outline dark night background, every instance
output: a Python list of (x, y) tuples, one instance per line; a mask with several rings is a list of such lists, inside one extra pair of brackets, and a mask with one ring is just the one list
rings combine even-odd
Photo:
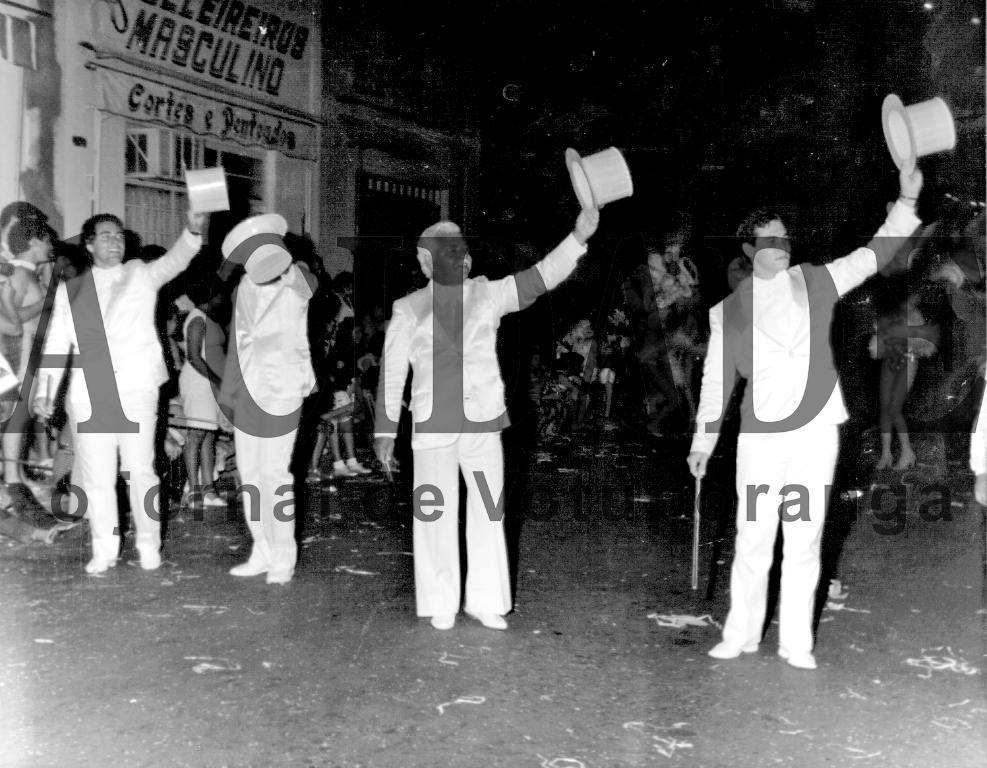
[(470, 223), (471, 234), (511, 238), (545, 250), (570, 228), (577, 209), (562, 156), (569, 145), (586, 155), (614, 144), (625, 153), (634, 179), (635, 197), (605, 209), (599, 239), (613, 252), (617, 242), (640, 233), (649, 238), (684, 225), (691, 230), (693, 256), (723, 284), (719, 260), (733, 256), (733, 245), (716, 243), (715, 237), (731, 236), (740, 216), (759, 201), (778, 205), (789, 214), (800, 258), (822, 258), (841, 251), (858, 237), (872, 234), (897, 190), (896, 172), (883, 141), (880, 106), (887, 93), (897, 93), (907, 105), (939, 94), (950, 104), (960, 134), (956, 152), (922, 161), (927, 180), (923, 219), (945, 191), (966, 199), (984, 199), (984, 36), (982, 3), (966, 0), (930, 3), (931, 11), (919, 0), (867, 0), (857, 3), (804, 0), (758, 0), (735, 7), (715, 3), (623, 2), (592, 8), (551, 1), (389, 6), (355, 2), (325, 11), (328, 76), (427, 126), (477, 133), (481, 143), (478, 220)]
[[(897, 171), (885, 146), (880, 117), (884, 96), (896, 92), (907, 105), (939, 95), (950, 105), (959, 135), (955, 151), (923, 159), (926, 184), (919, 214), (927, 223), (941, 216), (948, 192), (964, 201), (984, 201), (984, 7), (973, 0), (867, 0), (855, 3), (814, 0), (757, 0), (733, 7), (721, 3), (622, 2), (586, 7), (553, 1), (536, 3), (516, 2), (382, 6), (353, 2), (324, 11), (326, 64), (330, 91), (370, 97), (376, 106), (433, 129), (477, 136), (480, 143), (478, 201), (453, 201), (452, 216), (473, 236), (474, 272), (496, 277), (531, 263), (570, 230), (578, 209), (562, 156), (567, 146), (587, 155), (613, 145), (623, 151), (634, 179), (635, 196), (604, 208), (600, 230), (575, 275), (523, 319), (505, 320), (500, 344), (549, 348), (576, 320), (605, 313), (627, 270), (646, 259), (646, 243), (661, 243), (672, 230), (687, 233), (687, 252), (701, 269), (703, 305), (712, 305), (726, 294), (725, 265), (737, 252), (733, 234), (739, 220), (756, 205), (769, 204), (785, 215), (797, 260), (818, 262), (840, 256), (871, 237), (898, 191)], [(502, 354), (508, 388), (522, 388), (528, 355)], [(531, 248), (484, 248), (483, 238), (497, 238)]]

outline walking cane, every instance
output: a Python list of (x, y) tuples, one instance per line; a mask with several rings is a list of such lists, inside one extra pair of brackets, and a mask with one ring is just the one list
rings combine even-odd
[(700, 517), (701, 477), (697, 477), (695, 481), (694, 524), (692, 555), (691, 586), (692, 590), (698, 590), (699, 541), (700, 531)]

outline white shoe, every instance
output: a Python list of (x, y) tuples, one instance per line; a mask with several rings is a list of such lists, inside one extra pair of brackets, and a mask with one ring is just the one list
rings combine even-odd
[(116, 560), (110, 561), (94, 558), (89, 561), (85, 567), (85, 571), (90, 574), (96, 574), (105, 572), (110, 568), (116, 566)]
[(779, 648), (778, 655), (792, 666), (800, 669), (813, 670), (817, 669), (817, 664), (813, 654), (808, 652), (792, 654), (784, 648)]
[(356, 474), (363, 475), (367, 475), (372, 473), (372, 471), (363, 466), (355, 457), (351, 457), (346, 463), (347, 468)]
[(357, 472), (349, 468), (345, 462), (341, 461), (335, 461), (333, 467), (333, 476), (340, 477), (352, 477), (357, 475)]
[(430, 622), (433, 628), (440, 630), (451, 630), (455, 625), (456, 618), (455, 614), (449, 614), (447, 615), (437, 615), (432, 617)]
[(488, 628), (498, 630), (506, 630), (508, 627), (506, 620), (502, 616), (491, 613), (483, 613), (466, 610), (465, 613), (469, 616), (481, 622), (482, 625)]
[(268, 584), (286, 584), (291, 581), (293, 574), (293, 569), (273, 569), (268, 571), (266, 582)]
[(244, 577), (249, 577), (259, 575), (270, 571), (269, 566), (250, 562), (249, 560), (245, 563), (231, 568), (229, 572), (231, 576)]
[(140, 559), (140, 565), (143, 570), (155, 570), (161, 567), (162, 559), (159, 552), (155, 552), (148, 554), (141, 554)]
[(738, 646), (724, 641), (713, 647), (708, 653), (709, 656), (719, 659), (731, 659), (739, 657), (743, 653), (755, 653), (758, 649), (758, 643), (754, 643), (743, 646)]

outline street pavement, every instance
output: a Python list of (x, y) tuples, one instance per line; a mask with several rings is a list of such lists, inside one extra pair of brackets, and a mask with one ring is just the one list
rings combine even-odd
[[(141, 571), (129, 537), (118, 567), (96, 577), (83, 573), (89, 555), (85, 527), (64, 535), (53, 548), (0, 541), (0, 766), (372, 767), (491, 766), (546, 768), (649, 766), (879, 766), (960, 768), (987, 764), (985, 512), (973, 502), (963, 440), (919, 439), (921, 466), (908, 473), (873, 474), (873, 434), (853, 444), (845, 480), (837, 483), (824, 554), (815, 671), (797, 670), (776, 657), (777, 624), (769, 623), (759, 653), (724, 662), (707, 657), (725, 617), (733, 532), (731, 456), (714, 458), (703, 495), (698, 590), (690, 589), (694, 486), (685, 471), (686, 440), (649, 438), (597, 427), (529, 449), (508, 443), (508, 533), (514, 559), (516, 604), (505, 633), (489, 630), (462, 614), (451, 631), (439, 632), (415, 616), (411, 551), (410, 464), (392, 486), (382, 476), (338, 480), (338, 493), (308, 488), (299, 500), (300, 559), (293, 582), (283, 587), (227, 575), (249, 552), (249, 536), (237, 509), (182, 513), (168, 523), (161, 570)], [(890, 487), (881, 504), (872, 504), (875, 481)]]

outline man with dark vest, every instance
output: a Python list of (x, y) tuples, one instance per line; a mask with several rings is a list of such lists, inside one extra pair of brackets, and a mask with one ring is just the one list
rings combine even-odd
[(723, 629), (723, 640), (708, 653), (715, 658), (728, 659), (758, 650), (765, 616), (768, 579), (779, 520), (785, 522), (779, 617), (779, 655), (797, 668), (814, 669), (812, 622), (815, 593), (819, 577), (822, 530), (838, 452), (838, 425), (848, 419), (830, 344), (831, 321), (837, 301), (891, 260), (906, 238), (921, 224), (913, 211), (923, 182), (918, 169), (900, 175), (900, 197), (869, 245), (823, 266), (789, 266), (790, 252), (785, 225), (777, 214), (761, 210), (750, 215), (737, 231), (742, 250), (753, 263), (753, 272), (729, 297), (709, 310), (711, 334), (704, 369), (697, 424), (688, 461), (693, 476), (703, 477), (738, 375), (747, 380), (737, 454), (738, 528), (730, 586), (731, 607)]

